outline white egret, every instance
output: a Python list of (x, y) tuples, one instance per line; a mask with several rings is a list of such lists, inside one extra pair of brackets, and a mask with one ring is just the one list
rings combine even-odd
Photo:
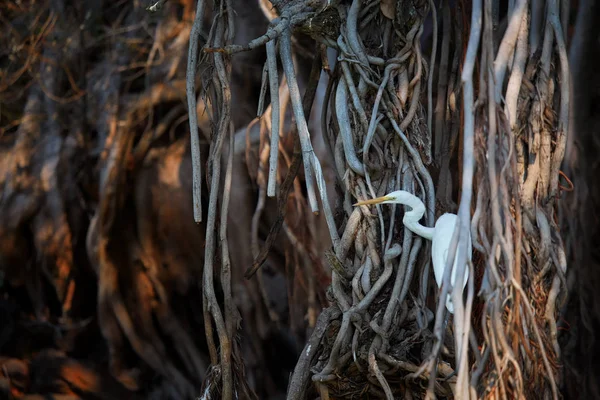
[[(458, 218), (456, 214), (446, 213), (439, 217), (435, 224), (435, 228), (425, 227), (419, 223), (425, 212), (425, 206), (421, 200), (416, 196), (406, 191), (398, 190), (381, 197), (356, 203), (354, 206), (376, 204), (402, 204), (411, 207), (410, 211), (405, 212), (403, 219), (403, 225), (414, 233), (424, 238), (432, 241), (432, 262), (436, 281), (439, 287), (441, 287), (443, 279), (446, 262), (454, 229)], [(456, 254), (451, 277), (451, 284), (454, 285), (458, 268), (458, 254)], [(449, 294), (446, 300), (446, 306), (450, 313), (454, 313), (454, 308)], [(471, 261), (472, 249), (471, 237), (469, 231), (467, 254)], [(468, 277), (468, 267), (465, 265), (465, 272), (463, 284), (463, 290), (466, 285)]]

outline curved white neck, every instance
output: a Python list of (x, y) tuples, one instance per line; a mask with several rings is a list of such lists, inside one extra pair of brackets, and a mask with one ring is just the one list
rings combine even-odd
[(426, 227), (417, 222), (424, 216), (426, 210), (425, 206), (419, 198), (409, 192), (401, 191), (397, 197), (397, 201), (412, 208), (410, 211), (405, 212), (403, 219), (403, 222), (406, 227), (414, 233), (428, 240), (432, 240), (434, 231), (434, 228)]

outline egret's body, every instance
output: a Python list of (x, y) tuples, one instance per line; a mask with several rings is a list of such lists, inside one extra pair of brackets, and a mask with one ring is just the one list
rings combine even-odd
[[(426, 227), (419, 223), (425, 212), (425, 206), (419, 198), (409, 192), (403, 191), (394, 191), (385, 196), (357, 203), (354, 205), (381, 204), (388, 204), (393, 203), (407, 205), (412, 209), (404, 213), (403, 224), (414, 233), (424, 238), (432, 241), (432, 262), (436, 281), (439, 287), (441, 287), (452, 237), (458, 218), (456, 214), (446, 213), (441, 216), (436, 222), (434, 228)], [(451, 284), (454, 286), (456, 279), (456, 275), (458, 268), (458, 250), (455, 256), (451, 278)], [(446, 302), (446, 306), (449, 312), (453, 313), (454, 309), (450, 295), (448, 295)], [(472, 248), (471, 238), (469, 231), (467, 254), (468, 259), (471, 260)], [(463, 291), (468, 279), (468, 269), (465, 265), (465, 271), (463, 283)]]
[[(451, 242), (453, 234), (458, 218), (457, 214), (446, 213), (439, 217), (435, 224), (435, 230), (432, 241), (432, 262), (436, 281), (439, 287), (441, 287)], [(451, 278), (451, 284), (454, 286), (458, 269), (458, 249), (455, 256)], [(469, 232), (467, 250), (467, 256), (469, 261), (471, 260), (472, 248), (471, 237)], [(455, 311), (449, 294), (446, 300), (446, 306), (451, 313)], [(468, 266), (465, 266), (464, 272), (463, 291), (468, 279)]]

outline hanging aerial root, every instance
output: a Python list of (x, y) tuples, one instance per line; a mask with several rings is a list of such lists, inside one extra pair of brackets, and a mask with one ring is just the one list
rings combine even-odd
[(204, 15), (204, 0), (198, 0), (197, 3), (196, 13), (190, 36), (186, 77), (186, 89), (189, 117), (192, 159), (193, 187), (193, 201), (194, 219), (196, 223), (202, 222), (201, 184), (202, 178), (202, 172), (200, 150), (200, 146), (196, 100), (196, 92), (195, 88), (198, 54), (198, 43), (200, 36)]
[[(295, 179), (299, 171), (302, 161), (302, 154), (300, 147), (298, 133), (294, 137), (294, 153), (287, 174), (279, 188), (278, 205), (278, 213), (276, 221), (271, 228), (267, 237), (263, 248), (255, 259), (251, 267), (247, 269), (244, 275), (246, 279), (251, 278), (266, 260), (270, 250), (278, 235), (285, 218), (287, 207), (287, 201)], [(321, 65), (320, 57), (315, 57), (310, 75), (309, 84), (305, 92), (302, 106), (305, 115), (310, 115), (317, 89), (318, 81)]]

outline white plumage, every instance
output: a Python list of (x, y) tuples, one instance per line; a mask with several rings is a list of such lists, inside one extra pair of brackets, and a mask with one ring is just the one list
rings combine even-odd
[[(456, 214), (446, 213), (441, 216), (436, 222), (434, 228), (426, 227), (419, 223), (425, 212), (425, 206), (419, 198), (408, 192), (400, 190), (389, 193), (385, 196), (356, 203), (355, 205), (382, 204), (402, 204), (411, 207), (410, 211), (405, 212), (403, 219), (404, 226), (416, 234), (424, 238), (432, 241), (432, 261), (435, 277), (438, 287), (441, 287), (452, 237), (458, 218)], [(458, 268), (458, 250), (455, 256), (451, 278), (451, 284), (454, 286), (456, 279), (456, 275)], [(472, 246), (471, 237), (469, 231), (467, 254), (469, 260), (471, 260), (472, 252)], [(454, 313), (454, 308), (449, 294), (446, 300), (446, 306), (450, 313)], [(468, 279), (468, 268), (466, 265), (463, 283), (463, 291)]]

